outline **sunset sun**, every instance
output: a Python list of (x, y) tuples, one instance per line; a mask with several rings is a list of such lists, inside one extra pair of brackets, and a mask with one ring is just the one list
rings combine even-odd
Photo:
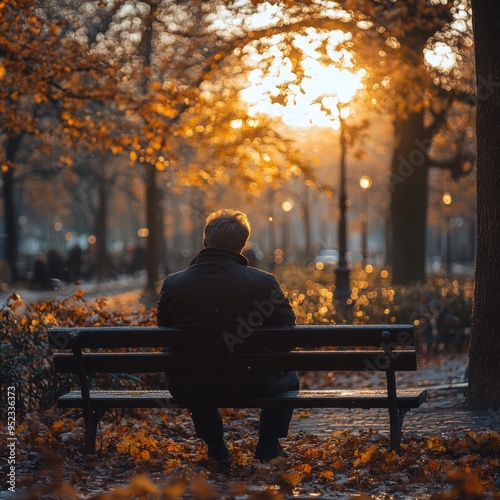
[[(275, 118), (279, 118), (288, 126), (299, 128), (314, 126), (338, 128), (339, 105), (345, 109), (358, 90), (363, 88), (362, 80), (366, 73), (365, 69), (356, 69), (352, 61), (352, 54), (340, 45), (350, 36), (342, 32), (319, 33), (311, 29), (306, 35), (296, 36), (293, 42), (294, 46), (302, 52), (303, 56), (301, 63), (302, 79), (298, 83), (293, 71), (294, 61), (282, 54), (277, 44), (271, 44), (264, 54), (253, 53), (250, 55), (257, 68), (250, 71), (247, 88), (241, 92), (242, 99), (247, 102), (251, 114), (263, 113)], [(326, 64), (320, 60), (319, 45), (327, 49), (332, 64)], [(264, 72), (260, 67), (259, 61), (273, 59)]]

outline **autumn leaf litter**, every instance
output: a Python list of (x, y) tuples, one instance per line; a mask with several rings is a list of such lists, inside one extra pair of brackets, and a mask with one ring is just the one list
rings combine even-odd
[[(90, 456), (83, 455), (83, 420), (79, 411), (64, 411), (54, 408), (27, 413), (17, 428), (18, 481), (16, 498), (70, 498), (87, 499), (136, 498), (369, 498), (390, 499), (395, 498), (463, 499), (499, 498), (500, 438), (498, 432), (467, 432), (422, 436), (409, 432), (404, 434), (400, 456), (390, 450), (388, 435), (365, 428), (355, 431), (339, 428), (325, 436), (306, 430), (297, 431), (283, 442), (288, 455), (264, 464), (253, 459), (258, 427), (258, 410), (223, 410), (227, 438), (233, 465), (227, 473), (219, 474), (206, 458), (205, 445), (196, 438), (188, 414), (181, 410), (111, 410), (102, 419), (97, 438), (98, 453)], [(23, 326), (34, 330), (48, 318), (47, 324), (79, 324), (93, 312), (92, 324), (154, 324), (154, 313), (146, 308), (108, 301), (85, 304), (83, 296), (75, 297), (73, 308), (45, 304), (27, 307), (11, 302), (9, 315), (17, 308), (17, 321), (24, 322)], [(331, 383), (331, 374), (319, 381), (305, 373), (303, 384)], [(335, 373), (335, 383), (340, 386), (351, 383)], [(313, 418), (298, 409), (294, 418)], [(0, 443), (0, 456), (6, 457), (5, 443)], [(7, 319), (4, 307), (2, 321)]]

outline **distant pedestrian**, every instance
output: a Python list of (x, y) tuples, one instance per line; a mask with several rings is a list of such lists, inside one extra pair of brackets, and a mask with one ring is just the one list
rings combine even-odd
[(146, 264), (146, 251), (144, 247), (140, 244), (136, 244), (133, 249), (132, 268), (133, 273), (135, 274), (140, 271), (144, 269)]
[(49, 284), (47, 264), (47, 260), (44, 254), (39, 254), (34, 261), (33, 270), (32, 284), (34, 288), (48, 288)]
[(82, 255), (82, 251), (80, 246), (77, 243), (71, 250), (68, 257), (67, 264), (67, 272), (68, 282), (75, 282), (79, 280), (81, 276)]
[(60, 280), (64, 279), (64, 262), (60, 253), (57, 250), (53, 249), (48, 251), (47, 256), (47, 274), (49, 280)]

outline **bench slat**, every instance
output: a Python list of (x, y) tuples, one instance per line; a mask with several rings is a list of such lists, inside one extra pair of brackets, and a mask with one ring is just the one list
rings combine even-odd
[[(173, 398), (167, 390), (119, 391), (120, 390), (90, 391), (91, 404), (95, 408), (173, 408), (200, 407), (239, 408), (283, 407), (294, 408), (388, 408), (387, 390), (382, 389), (376, 390), (361, 389), (357, 390), (312, 390), (290, 391), (278, 394), (268, 398), (236, 399), (222, 397), (211, 399), (181, 400)], [(397, 394), (398, 407), (404, 409), (418, 408), (426, 399), (427, 391), (416, 388), (410, 389), (398, 389)], [(60, 408), (82, 408), (82, 403), (80, 390), (75, 390), (59, 398), (58, 403)]]
[[(325, 371), (335, 370), (340, 371), (378, 371), (387, 369), (387, 357), (383, 351), (357, 350), (359, 351), (301, 351), (261, 354), (198, 354), (140, 353), (84, 353), (85, 369), (90, 373), (155, 373), (167, 370), (185, 372), (199, 372), (211, 373), (224, 372), (264, 372), (284, 370), (306, 371), (308, 370)], [(393, 368), (398, 371), (413, 371), (417, 369), (416, 355), (415, 351), (402, 351), (393, 352)], [(76, 373), (78, 369), (78, 363), (70, 353), (60, 353), (53, 356), (55, 371), (59, 373), (71, 372)]]
[(69, 349), (69, 334), (77, 336), (80, 347), (98, 348), (143, 347), (168, 347), (191, 348), (195, 345), (203, 349), (207, 348), (228, 349), (228, 344), (236, 348), (243, 346), (247, 348), (265, 345), (271, 349), (299, 347), (313, 347), (333, 345), (338, 346), (380, 346), (383, 341), (400, 346), (415, 346), (415, 335), (413, 325), (397, 325), (390, 324), (386, 325), (306, 325), (252, 329), (249, 325), (239, 327), (236, 332), (206, 331), (187, 331), (176, 328), (140, 327), (90, 327), (69, 329), (65, 328), (53, 328), (49, 330), (49, 340), (51, 349)]

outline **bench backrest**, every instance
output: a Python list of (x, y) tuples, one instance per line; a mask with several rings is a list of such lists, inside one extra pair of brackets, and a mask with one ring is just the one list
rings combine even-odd
[[(243, 328), (233, 332), (198, 331), (173, 328), (143, 327), (112, 327), (56, 328), (49, 330), (49, 340), (56, 372), (78, 372), (83, 369), (88, 373), (153, 373), (167, 370), (196, 372), (259, 372), (283, 370), (313, 371), (342, 370), (353, 371), (405, 371), (417, 369), (414, 326), (410, 325), (312, 325), (300, 326), (247, 329)], [(182, 354), (183, 349), (196, 349), (196, 353)], [(162, 352), (166, 348), (177, 349), (176, 354)]]

